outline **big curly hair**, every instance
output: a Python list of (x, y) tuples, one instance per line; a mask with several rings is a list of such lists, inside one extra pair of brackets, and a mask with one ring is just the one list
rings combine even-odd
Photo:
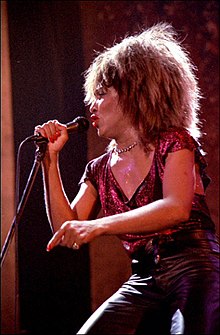
[(196, 76), (196, 67), (192, 62), (187, 51), (179, 40), (177, 33), (170, 24), (162, 22), (143, 30), (139, 33), (131, 36), (127, 36), (120, 42), (110, 47), (106, 47), (102, 53), (98, 53), (88, 69), (84, 74), (85, 78), (84, 88), (85, 94), (85, 104), (90, 105), (95, 99), (95, 92), (98, 86), (102, 85), (105, 88), (114, 87), (118, 93), (119, 97), (119, 102), (122, 108), (123, 112), (130, 120), (132, 125), (139, 131), (141, 143), (147, 148), (155, 141), (160, 131), (164, 131), (171, 127), (186, 128), (196, 140), (201, 136), (201, 126), (198, 115), (200, 104), (199, 102), (201, 97)]

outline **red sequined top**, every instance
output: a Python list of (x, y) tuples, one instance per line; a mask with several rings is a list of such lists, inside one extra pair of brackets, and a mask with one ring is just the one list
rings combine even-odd
[[(162, 184), (166, 159), (168, 154), (183, 149), (194, 150), (196, 163), (199, 165), (201, 176), (205, 190), (211, 180), (204, 171), (207, 165), (203, 155), (199, 149), (199, 145), (188, 132), (188, 130), (173, 128), (168, 131), (161, 132), (156, 144), (154, 156), (150, 171), (136, 190), (131, 199), (128, 200), (120, 187), (111, 170), (110, 162), (112, 151), (106, 153), (90, 161), (87, 165), (84, 173), (79, 183), (89, 180), (98, 191), (100, 204), (105, 216), (126, 212), (150, 203), (163, 197), (162, 190)], [(169, 234), (174, 231), (194, 229), (208, 229), (215, 232), (215, 225), (211, 219), (204, 195), (195, 194), (192, 204), (192, 209), (190, 219), (186, 222), (181, 222), (176, 226), (169, 230)], [(125, 249), (130, 257), (154, 235), (138, 234), (128, 234), (118, 236), (121, 240)]]

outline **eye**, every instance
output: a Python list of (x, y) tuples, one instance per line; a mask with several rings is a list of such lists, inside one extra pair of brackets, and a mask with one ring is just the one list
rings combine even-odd
[(102, 97), (106, 95), (107, 92), (105, 92), (107, 91), (102, 88), (99, 88), (95, 93), (95, 95), (97, 99), (101, 99)]
[(105, 94), (106, 96), (106, 92), (102, 90), (102, 91), (97, 92), (97, 96), (100, 98), (104, 96)]
[(104, 92), (98, 94), (99, 99), (107, 94)]

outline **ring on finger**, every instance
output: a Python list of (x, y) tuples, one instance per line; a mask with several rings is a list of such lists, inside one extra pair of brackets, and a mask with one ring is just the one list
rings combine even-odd
[(72, 249), (77, 250), (79, 249), (79, 246), (75, 241), (72, 246)]

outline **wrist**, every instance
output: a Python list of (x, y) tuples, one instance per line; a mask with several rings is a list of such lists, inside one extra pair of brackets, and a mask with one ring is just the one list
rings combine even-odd
[(59, 159), (59, 154), (58, 152), (54, 152), (52, 153), (47, 151), (44, 158), (42, 162), (43, 163), (43, 167), (45, 168), (49, 168), (53, 166), (57, 166)]
[(106, 224), (104, 219), (102, 218), (97, 219), (95, 220), (96, 230), (96, 237), (104, 235), (107, 235), (108, 233), (107, 225)]

